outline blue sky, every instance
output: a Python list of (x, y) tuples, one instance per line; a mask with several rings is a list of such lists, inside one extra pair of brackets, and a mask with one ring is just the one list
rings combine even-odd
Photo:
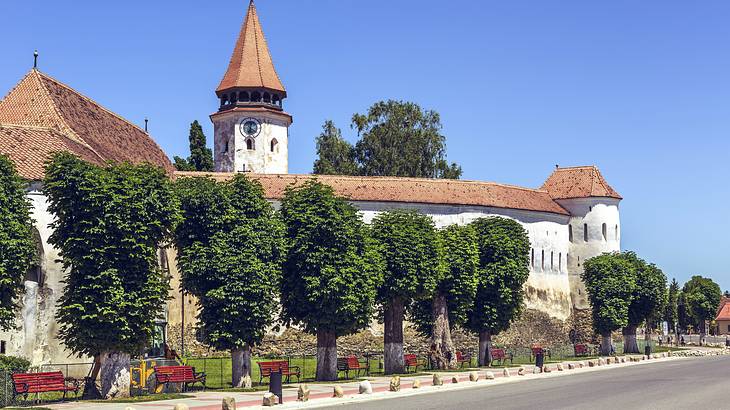
[[(724, 289), (730, 289), (730, 277), (724, 264), (728, 254), (727, 234), (730, 230), (730, 141), (730, 1), (687, 2), (679, 0), (587, 2), (427, 0), (257, 0), (257, 6), (277, 69), (290, 94), (284, 108), (294, 116), (290, 146), (290, 173), (310, 173), (315, 154), (314, 139), (325, 119), (334, 119), (351, 141), (350, 117), (376, 101), (389, 98), (410, 100), (441, 113), (450, 159), (464, 166), (464, 178), (539, 187), (555, 166), (594, 164), (625, 198), (621, 205), (623, 248), (633, 250), (682, 282), (695, 273), (714, 277)], [(3, 0), (0, 6), (0, 94), (4, 94), (32, 67), (32, 50), (40, 50), (40, 68), (138, 125), (149, 116), (151, 133), (169, 155), (187, 155), (187, 133), (190, 121), (201, 120), (211, 143), (212, 129), (208, 116), (218, 108), (214, 90), (223, 75), (248, 3), (244, 0), (192, 1), (29, 1)]]

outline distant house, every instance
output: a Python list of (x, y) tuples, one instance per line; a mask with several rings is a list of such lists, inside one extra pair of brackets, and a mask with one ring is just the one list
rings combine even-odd
[(718, 313), (715, 319), (717, 330), (717, 335), (730, 335), (730, 302), (730, 298), (724, 297), (721, 300), (720, 308), (718, 309)]

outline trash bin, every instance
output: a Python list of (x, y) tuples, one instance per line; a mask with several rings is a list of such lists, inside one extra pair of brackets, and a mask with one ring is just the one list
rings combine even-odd
[(645, 355), (650, 357), (652, 350), (651, 346), (647, 344), (645, 347)]
[(283, 395), (282, 378), (282, 374), (280, 370), (276, 371), (272, 370), (270, 374), (270, 379), (269, 392), (274, 393), (279, 399), (279, 404), (283, 404)]
[(535, 357), (536, 359), (536, 367), (540, 369), (542, 372), (542, 369), (544, 365), (544, 352), (540, 351), (541, 352), (536, 353)]

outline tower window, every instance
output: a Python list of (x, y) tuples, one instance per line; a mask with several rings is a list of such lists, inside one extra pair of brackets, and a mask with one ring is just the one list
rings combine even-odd
[(230, 103), (233, 104), (237, 101), (237, 94), (236, 92), (232, 92), (229, 99)]
[(253, 139), (249, 138), (246, 139), (246, 144), (247, 150), (254, 150), (255, 148), (255, 144)]
[(615, 241), (616, 239), (618, 242), (619, 237), (618, 239), (619, 232), (618, 231), (618, 226), (616, 223), (615, 228)]
[(255, 92), (253, 92), (251, 96), (251, 102), (261, 102), (261, 94), (257, 91)]
[(221, 152), (226, 153), (229, 151), (229, 142), (227, 139), (224, 143), (223, 151)]
[(602, 232), (603, 240), (606, 241), (607, 239), (607, 227), (606, 223), (603, 223), (602, 226)]
[(250, 98), (249, 93), (244, 91), (240, 92), (239, 91), (238, 100), (238, 101), (243, 102), (248, 102)]
[(531, 257), (530, 266), (533, 267), (534, 267), (534, 263), (535, 255), (534, 249), (535, 248), (531, 249)]
[(227, 94), (223, 94), (221, 98), (221, 105), (223, 105), (227, 104), (228, 99), (228, 95)]
[(573, 230), (572, 225), (569, 225), (569, 241), (572, 242), (573, 242)]
[(586, 224), (584, 224), (584, 241), (587, 242), (588, 242), (589, 235), (588, 234), (588, 225)]
[(545, 252), (543, 249), (541, 252), (541, 270), (544, 271), (545, 267)]
[(551, 258), (550, 263), (550, 267), (551, 271), (554, 270), (554, 253), (552, 250), (550, 254)]
[(276, 138), (275, 138), (271, 140), (271, 144), (270, 149), (272, 153), (278, 151), (278, 142)]
[(562, 253), (559, 253), (559, 267), (558, 271), (561, 272), (562, 272)]
[(271, 97), (269, 93), (267, 92), (266, 91), (263, 95), (263, 102), (267, 103), (271, 103)]
[(26, 271), (25, 281), (35, 282), (42, 286), (43, 282), (43, 272), (42, 265), (44, 256), (44, 252), (43, 248), (42, 241), (40, 234), (37, 229), (33, 228), (33, 240), (36, 248), (35, 261), (33, 265)]

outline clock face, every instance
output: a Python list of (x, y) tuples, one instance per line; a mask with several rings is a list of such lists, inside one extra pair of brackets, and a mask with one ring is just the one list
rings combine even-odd
[(248, 137), (256, 138), (260, 134), (261, 130), (261, 123), (257, 119), (251, 118), (246, 118), (240, 122), (240, 129), (242, 134)]

